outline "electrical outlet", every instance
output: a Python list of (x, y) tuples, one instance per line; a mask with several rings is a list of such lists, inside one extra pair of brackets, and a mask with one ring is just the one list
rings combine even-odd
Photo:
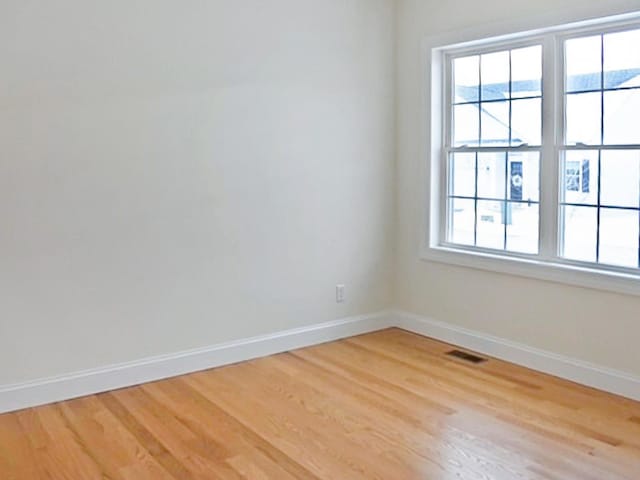
[(345, 300), (345, 285), (341, 284), (337, 284), (339, 285), (336, 285), (336, 302), (339, 303), (343, 303)]

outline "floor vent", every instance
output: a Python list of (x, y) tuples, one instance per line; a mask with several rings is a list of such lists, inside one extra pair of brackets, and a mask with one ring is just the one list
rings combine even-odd
[(476, 355), (466, 352), (458, 350), (453, 350), (446, 353), (446, 355), (454, 357), (475, 364), (479, 364), (487, 361), (487, 358), (480, 357)]

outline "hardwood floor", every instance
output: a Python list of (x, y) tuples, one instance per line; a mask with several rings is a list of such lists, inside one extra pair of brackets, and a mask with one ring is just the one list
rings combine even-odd
[(158, 382), (0, 416), (0, 479), (125, 479), (129, 480), (252, 479), (471, 479), (515, 479), (638, 480), (640, 476), (640, 404), (496, 360), (474, 365), (444, 355), (451, 346), (396, 329), (389, 330)]

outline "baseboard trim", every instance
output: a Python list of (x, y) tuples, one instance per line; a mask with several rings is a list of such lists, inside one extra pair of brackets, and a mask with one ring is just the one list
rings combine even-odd
[(4, 413), (140, 384), (248, 360), (295, 349), (379, 330), (392, 326), (390, 312), (380, 312), (372, 314), (352, 317), (304, 327), (219, 344), (208, 347), (145, 359), (19, 384), (0, 386), (0, 413)]
[(640, 401), (640, 378), (630, 374), (532, 347), (508, 340), (403, 311), (396, 311), (392, 313), (394, 325), (400, 328), (503, 360), (601, 390)]
[(309, 326), (219, 344), (208, 347), (166, 355), (14, 385), (0, 386), (0, 413), (4, 413), (154, 381), (252, 359), (393, 327), (400, 328), (568, 380), (632, 399), (640, 401), (640, 377), (535, 348), (522, 344), (400, 310), (394, 310), (347, 318)]

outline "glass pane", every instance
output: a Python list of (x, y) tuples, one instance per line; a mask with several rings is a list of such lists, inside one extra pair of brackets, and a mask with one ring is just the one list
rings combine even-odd
[(523, 143), (527, 143), (531, 145), (541, 145), (541, 99), (527, 99), (525, 100), (514, 100), (512, 103), (512, 129), (511, 136), (512, 138), (511, 145), (519, 145)]
[(538, 253), (538, 236), (539, 208), (537, 204), (530, 205), (526, 204), (507, 202), (506, 207), (507, 233), (507, 250), (534, 254)]
[(501, 199), (505, 199), (505, 186), (506, 172), (505, 168), (506, 154), (502, 152), (490, 153), (482, 153), (478, 154), (478, 197)]
[(586, 93), (584, 94), (573, 94), (567, 95), (566, 110), (566, 143), (570, 145), (575, 144), (580, 142), (589, 145), (601, 143), (601, 93)]
[(468, 105), (458, 105), (454, 106), (454, 133), (453, 137), (455, 146), (470, 145), (477, 145), (479, 140), (479, 119), (478, 104), (470, 104)]
[(640, 89), (634, 89), (630, 90), (624, 90), (604, 92), (604, 144), (627, 144), (640, 143)]
[(482, 247), (496, 249), (504, 249), (504, 202), (486, 201), (478, 201), (477, 222), (477, 246)]
[(472, 56), (470, 57), (458, 58), (454, 60), (454, 74), (455, 96), (455, 103), (468, 102), (477, 102), (479, 99), (479, 56)]
[(563, 189), (563, 196), (561, 201), (569, 203), (589, 204), (593, 205), (597, 204), (598, 188), (598, 151), (569, 151), (565, 153), (562, 171), (562, 182), (560, 188)]
[(599, 262), (612, 265), (631, 267), (638, 267), (638, 246), (639, 224), (639, 213), (635, 211), (602, 208), (600, 215), (600, 247)]
[(541, 96), (542, 60), (542, 47), (538, 45), (530, 47), (511, 50), (512, 98), (522, 97), (537, 96)]
[(474, 200), (460, 199), (451, 199), (450, 203), (451, 211), (451, 223), (450, 228), (449, 241), (453, 243), (465, 245), (474, 245), (475, 205)]
[(575, 260), (596, 262), (597, 235), (597, 208), (593, 207), (584, 207), (562, 206), (564, 232), (563, 255), (566, 258)]
[(640, 152), (636, 151), (603, 151), (601, 159), (601, 177), (600, 181), (601, 185), (601, 197), (600, 204), (609, 206), (639, 207), (640, 191)]
[(601, 73), (602, 49), (600, 36), (589, 37), (567, 40), (565, 44), (566, 77), (566, 87), (567, 91), (582, 91), (600, 89), (601, 85)]
[(509, 164), (508, 173), (509, 177), (508, 190), (508, 199), (518, 201), (528, 201), (537, 202), (539, 199), (539, 152), (511, 152), (509, 155)]
[(480, 104), (482, 109), (481, 122), (481, 145), (486, 146), (509, 145), (509, 101), (502, 102), (493, 102)]
[(614, 88), (634, 86), (640, 86), (640, 50), (638, 47), (640, 44), (640, 30), (632, 30), (632, 31), (613, 33), (604, 35), (604, 66), (605, 88)]
[(481, 81), (482, 87), (481, 96), (481, 100), (492, 100), (509, 98), (509, 80), (510, 76), (509, 59), (509, 51), (502, 51), (481, 56)]
[(450, 191), (452, 195), (461, 196), (475, 197), (475, 153), (457, 153), (453, 155), (451, 166), (451, 182)]

